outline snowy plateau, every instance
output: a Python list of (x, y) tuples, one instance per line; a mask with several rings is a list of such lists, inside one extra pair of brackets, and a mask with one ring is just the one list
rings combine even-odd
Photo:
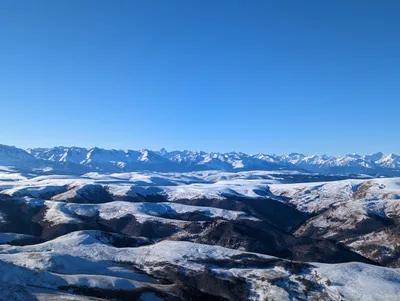
[(296, 154), (282, 155), (194, 152), (190, 151), (108, 150), (97, 148), (64, 147), (21, 149), (0, 144), (0, 300), (122, 300), (160, 301), (205, 300), (259, 301), (284, 300), (400, 300), (400, 156), (392, 154), (350, 155), (335, 157)]

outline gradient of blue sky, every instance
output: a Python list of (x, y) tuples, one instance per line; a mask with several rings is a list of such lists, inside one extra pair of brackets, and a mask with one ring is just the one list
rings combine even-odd
[(352, 152), (368, 153), (377, 151), (400, 152), (400, 1), (280, 1), (236, 1), (230, 0), (112, 1), (92, 0), (22, 1), (5, 0), (0, 2), (0, 143), (17, 145), (21, 147), (62, 145), (97, 146), (111, 148), (181, 149), (278, 153), (294, 152), (340, 154)]

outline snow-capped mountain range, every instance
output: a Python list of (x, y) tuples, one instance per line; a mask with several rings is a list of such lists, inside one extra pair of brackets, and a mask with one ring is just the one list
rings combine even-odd
[(207, 170), (237, 171), (260, 170), (273, 170), (288, 169), (327, 174), (362, 174), (393, 176), (400, 175), (400, 155), (379, 153), (366, 155), (351, 154), (337, 157), (322, 155), (308, 155), (293, 153), (287, 155), (265, 154), (248, 154), (240, 152), (232, 152), (226, 153), (195, 151), (168, 151), (164, 149), (153, 151), (145, 149), (139, 150), (120, 150), (112, 149), (72, 147), (32, 148), (25, 150), (5, 145), (0, 145), (0, 165), (7, 166), (24, 166), (74, 171), (79, 173), (91, 171), (114, 172), (138, 171), (145, 170), (150, 171), (175, 172)]

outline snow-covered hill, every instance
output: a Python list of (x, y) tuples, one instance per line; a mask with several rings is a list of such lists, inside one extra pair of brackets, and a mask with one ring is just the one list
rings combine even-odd
[(345, 180), (341, 181), (291, 184), (277, 184), (269, 185), (270, 191), (276, 198), (294, 205), (300, 211), (312, 213), (314, 216), (305, 222), (294, 234), (300, 237), (313, 237), (333, 239), (344, 244), (352, 250), (381, 264), (400, 267), (400, 178), (382, 178), (366, 180)]
[(0, 275), (0, 297), (5, 300), (105, 300), (80, 297), (73, 294), (94, 296), (117, 300), (135, 300), (207, 300), (247, 300), (251, 301), (280, 300), (397, 300), (400, 293), (400, 271), (357, 263), (328, 265), (291, 262), (270, 256), (233, 250), (221, 247), (180, 241), (162, 241), (149, 246), (141, 246), (130, 248), (118, 248), (113, 245), (115, 239), (112, 235), (97, 231), (78, 231), (45, 243), (31, 246), (5, 246), (0, 248), (0, 266), (2, 271), (9, 271)]
[[(39, 224), (48, 228), (45, 237), (52, 237), (52, 229), (64, 229), (86, 226), (88, 221), (108, 225), (131, 221), (137, 227), (135, 233), (153, 238), (161, 235), (197, 241), (207, 241), (207, 231), (227, 231), (227, 221), (245, 223), (247, 227), (259, 227), (260, 223), (267, 222), (270, 227), (277, 227), (281, 232), (274, 231), (274, 244), (291, 249), (292, 255), (296, 258), (300, 241), (281, 242), (278, 236), (282, 237), (286, 231), (300, 238), (332, 239), (345, 245), (356, 253), (380, 264), (400, 267), (398, 224), (400, 217), (400, 178), (359, 179), (323, 182), (297, 183), (291, 184), (294, 176), (303, 177), (309, 175), (293, 171), (272, 172), (268, 171), (253, 171), (232, 173), (215, 171), (182, 173), (137, 172), (108, 174), (90, 173), (81, 176), (53, 175), (29, 177), (9, 171), (2, 171), (0, 179), (0, 196), (11, 198), (15, 210), (20, 211), (26, 202), (41, 214), (37, 217), (28, 213), (26, 220), (40, 218)], [(261, 242), (264, 238), (258, 237), (258, 245), (248, 241), (248, 234), (241, 238), (243, 242), (219, 241), (223, 246), (245, 246), (249, 250), (262, 250), (273, 252)], [(203, 231), (201, 235), (188, 229), (193, 221), (216, 221), (215, 225), (197, 224)], [(10, 219), (10, 207), (0, 208), (0, 216), (5, 226)], [(15, 227), (9, 225), (6, 233), (12, 233)], [(319, 257), (327, 259), (330, 255), (326, 254)], [(27, 235), (34, 235), (34, 232), (23, 232)], [(238, 236), (233, 230), (230, 235)], [(315, 243), (307, 242), (311, 247)]]

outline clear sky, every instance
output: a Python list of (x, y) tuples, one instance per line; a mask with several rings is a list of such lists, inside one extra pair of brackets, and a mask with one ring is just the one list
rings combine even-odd
[(400, 1), (358, 0), (306, 1), (164, 0), (118, 1), (86, 0), (28, 1), (2, 0), (0, 6), (0, 143), (22, 147), (63, 145), (96, 146), (110, 148), (189, 149), (193, 150), (280, 153), (300, 152), (337, 155), (347, 153), (400, 152)]

